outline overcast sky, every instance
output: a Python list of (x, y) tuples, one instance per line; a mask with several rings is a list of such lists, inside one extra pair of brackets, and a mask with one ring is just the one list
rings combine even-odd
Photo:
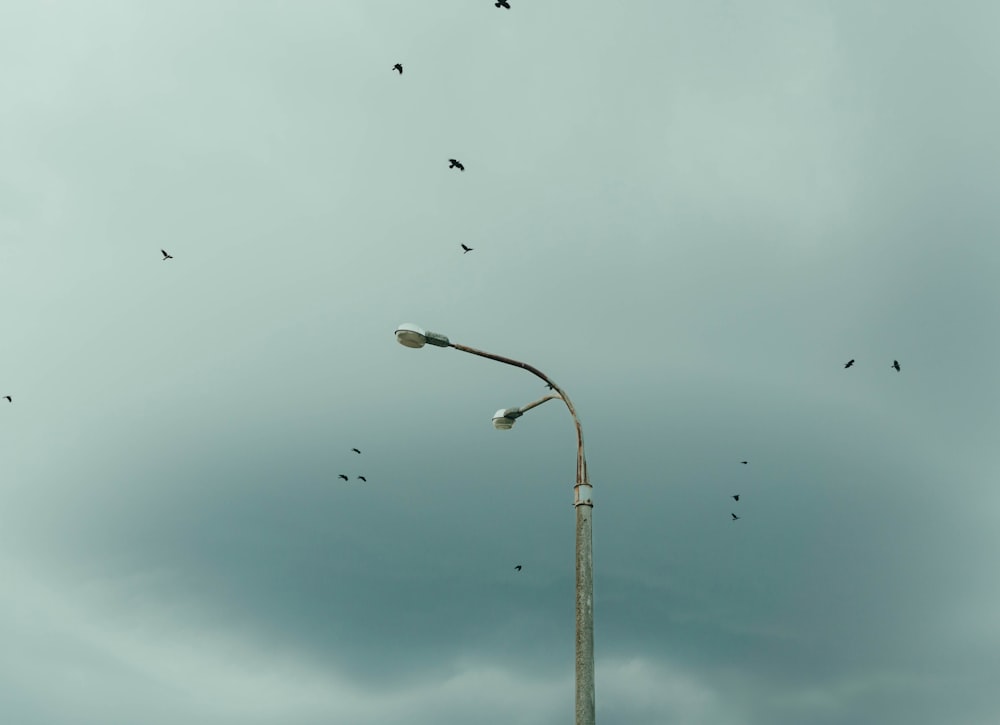
[(558, 401), (529, 412), (507, 433), (489, 425), (493, 411), (544, 395), (542, 382), (524, 372), (446, 348), (404, 349), (393, 338), (403, 321), (540, 367), (570, 393), (583, 421), (594, 496), (596, 703), (601, 725), (994, 725), (1000, 721), (1000, 525), (999, 269), (1000, 61), (997, 2), (512, 0), (509, 12), (486, 0), (163, 0), (4, 0), (0, 13), (0, 392), (0, 503), (0, 722), (18, 725), (441, 725), (568, 725), (573, 722), (573, 424)]

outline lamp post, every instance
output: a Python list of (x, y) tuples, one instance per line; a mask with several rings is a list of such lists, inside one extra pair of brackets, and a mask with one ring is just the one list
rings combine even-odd
[(528, 364), (452, 342), (444, 335), (427, 331), (411, 323), (403, 323), (395, 331), (397, 341), (405, 347), (420, 348), (427, 344), (439, 347), (449, 347), (523, 369), (542, 379), (556, 394), (519, 408), (500, 409), (494, 416), (493, 423), (498, 430), (509, 430), (524, 412), (550, 399), (559, 398), (564, 402), (573, 419), (577, 435), (576, 481), (574, 488), (574, 505), (576, 512), (576, 639), (575, 662), (575, 725), (595, 725), (595, 715), (593, 612), (592, 489), (587, 473), (582, 427), (571, 401), (562, 389), (539, 370)]

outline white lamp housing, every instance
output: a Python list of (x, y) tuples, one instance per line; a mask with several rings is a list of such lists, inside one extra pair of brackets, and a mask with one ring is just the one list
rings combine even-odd
[(509, 430), (513, 427), (515, 420), (523, 414), (519, 408), (510, 408), (508, 409), (501, 409), (496, 412), (493, 417), (493, 425), (498, 430)]
[(420, 348), (428, 343), (436, 346), (447, 347), (451, 344), (446, 336), (424, 330), (423, 328), (411, 323), (403, 323), (397, 327), (395, 332), (397, 340), (401, 345), (411, 348)]

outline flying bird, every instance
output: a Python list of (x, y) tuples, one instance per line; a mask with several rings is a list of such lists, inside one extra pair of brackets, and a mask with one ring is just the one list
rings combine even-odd
[(895, 369), (898, 373), (900, 370), (900, 366), (898, 361), (894, 360), (893, 364), (891, 367)]
[(392, 69), (396, 71), (401, 75), (403, 74), (403, 69), (402, 64), (398, 63), (394, 65)]
[(352, 448), (351, 450), (356, 453), (359, 454), (361, 454), (361, 452), (360, 450), (356, 448)]
[(339, 478), (345, 481), (349, 481), (349, 477), (343, 474), (339, 474), (338, 478)]
[(855, 361), (854, 359), (850, 359), (844, 366), (845, 370), (847, 368), (851, 368)]
[(3, 396), (10, 404), (12, 401), (12, 397), (9, 395), (5, 396)]
[(463, 243), (460, 245), (463, 250), (463, 254), (473, 250), (473, 248), (469, 247)]
[(738, 494), (736, 495), (732, 495), (732, 497), (735, 501), (739, 501), (740, 495)]
[(552, 384), (548, 383), (546, 383), (545, 387), (550, 390), (553, 390), (554, 392), (554, 387)]
[(365, 476), (360, 476), (359, 474), (358, 479), (359, 479), (364, 482), (367, 482), (367, 480)]
[(161, 261), (164, 261), (168, 259), (173, 259), (173, 256), (168, 253), (164, 250), (161, 249), (161, 253), (163, 254), (163, 260)]
[(741, 518), (742, 517), (738, 517), (735, 513), (731, 513), (732, 520), (735, 521)]
[(523, 566), (519, 564), (514, 567), (515, 571), (521, 571), (522, 567)]
[(453, 159), (449, 159), (450, 164), (448, 168), (457, 168), (461, 171), (466, 170), (463, 164), (457, 160), (452, 158)]
[(503, 8), (510, 9), (510, 6), (507, 0), (498, 0), (495, 4), (495, 8)]

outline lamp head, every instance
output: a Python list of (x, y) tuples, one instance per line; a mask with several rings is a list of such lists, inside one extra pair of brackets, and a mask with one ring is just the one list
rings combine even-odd
[(493, 425), (498, 430), (509, 430), (513, 427), (515, 420), (523, 414), (520, 408), (510, 408), (508, 409), (501, 409), (496, 412), (493, 417)]
[(398, 342), (405, 347), (416, 348), (420, 348), (424, 346), (426, 342), (426, 332), (421, 328), (415, 325), (408, 323), (402, 323), (396, 330), (395, 334)]
[(424, 330), (423, 328), (411, 323), (403, 323), (398, 326), (395, 332), (397, 340), (401, 345), (411, 348), (420, 348), (428, 343), (436, 346), (445, 347), (449, 346), (450, 342), (446, 336)]

